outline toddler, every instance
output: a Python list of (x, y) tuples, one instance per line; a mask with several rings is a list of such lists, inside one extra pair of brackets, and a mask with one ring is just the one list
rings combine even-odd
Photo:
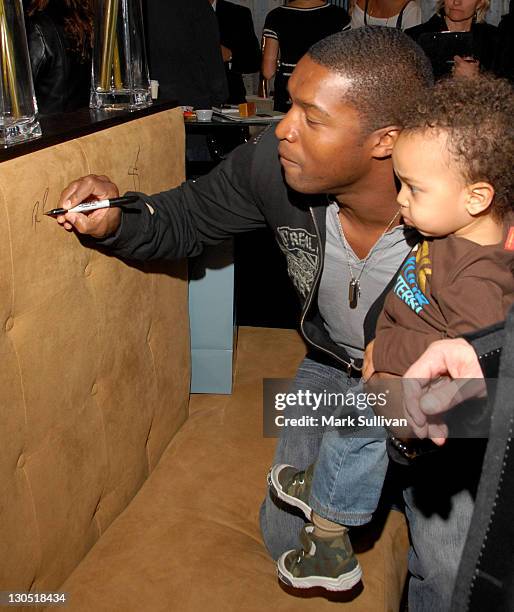
[[(368, 380), (376, 371), (401, 376), (434, 340), (450, 338), (502, 321), (514, 300), (514, 226), (512, 196), (512, 172), (513, 150), (512, 119), (514, 115), (513, 92), (508, 82), (481, 75), (476, 79), (453, 79), (439, 82), (428, 95), (406, 114), (393, 154), (394, 169), (401, 184), (398, 200), (404, 223), (417, 229), (422, 238), (401, 266), (378, 321), (375, 340), (366, 347), (363, 375)], [(317, 462), (304, 470), (285, 465), (274, 465), (268, 476), (270, 488), (278, 498), (302, 511), (311, 523), (305, 525), (300, 536), (302, 547), (284, 553), (277, 561), (279, 578), (285, 583), (300, 588), (320, 586), (330, 590), (348, 590), (360, 581), (362, 573), (348, 537), (348, 527), (364, 524), (369, 521), (378, 504), (387, 467), (384, 439), (362, 439), (342, 435), (336, 431), (324, 434)]]

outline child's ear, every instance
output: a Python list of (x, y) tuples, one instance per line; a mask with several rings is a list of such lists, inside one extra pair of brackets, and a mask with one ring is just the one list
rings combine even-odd
[(397, 126), (387, 126), (373, 132), (371, 136), (372, 140), (372, 157), (382, 159), (391, 156), (394, 145), (400, 133), (401, 128)]
[(468, 186), (468, 200), (466, 206), (467, 211), (470, 215), (475, 216), (487, 210), (491, 206), (495, 193), (494, 188), (491, 184), (484, 182), (478, 182)]

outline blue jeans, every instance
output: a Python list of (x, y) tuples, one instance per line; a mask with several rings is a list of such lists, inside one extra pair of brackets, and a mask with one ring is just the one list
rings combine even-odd
[[(346, 525), (362, 525), (369, 521), (378, 503), (384, 480), (388, 462), (385, 447), (385, 440), (369, 439), (342, 435), (336, 430), (327, 431), (324, 435), (322, 429), (317, 428), (310, 433), (302, 434), (297, 431), (286, 431), (279, 440), (273, 464), (288, 463), (303, 470), (316, 461), (310, 504), (314, 511), (324, 518)], [(276, 559), (286, 550), (297, 547), (299, 533), (305, 522), (284, 505), (277, 503), (268, 495), (261, 509), (261, 527), (265, 543), (272, 556)], [(359, 381), (348, 377), (340, 370), (307, 358), (302, 362), (290, 391), (309, 390), (314, 393), (326, 392), (345, 394), (351, 389), (355, 392), (359, 391)], [(311, 407), (304, 407), (304, 412), (295, 411), (295, 416), (313, 415)], [(368, 409), (358, 413), (369, 416), (372, 412)], [(339, 417), (341, 413), (341, 408), (333, 408)]]
[[(448, 608), (465, 539), (467, 535), (473, 507), (473, 485), (478, 482), (480, 456), (478, 451), (470, 457), (469, 453), (453, 452), (449, 449), (426, 458), (424, 466), (411, 468), (410, 485), (405, 488), (404, 497), (412, 544), (409, 556), (409, 568), (411, 575), (409, 586), (409, 612), (445, 612)], [(285, 551), (298, 548), (298, 534), (306, 522), (287, 506), (275, 501), (268, 494), (260, 510), (261, 530), (264, 542), (272, 557), (276, 559)], [(310, 389), (314, 392), (346, 392), (359, 382), (346, 376), (341, 371), (306, 359), (300, 366), (292, 389)], [(321, 432), (317, 435), (285, 435), (278, 442), (274, 463), (287, 463), (304, 470), (318, 459), (323, 437)], [(476, 441), (462, 440), (463, 444)]]
[(410, 482), (404, 491), (405, 509), (412, 543), (409, 555), (409, 569), (411, 576), (409, 583), (409, 612), (447, 612), (450, 608), (450, 602), (474, 506), (474, 498), (480, 475), (484, 448), (483, 440), (455, 439), (448, 442), (442, 450), (421, 460), (410, 469)]
[[(360, 430), (357, 438), (344, 431), (331, 428), (324, 433), (315, 467), (309, 502), (313, 511), (322, 517), (339, 524), (349, 526), (360, 526), (369, 522), (378, 505), (387, 470), (388, 462), (385, 439), (387, 434), (381, 428), (382, 438), (376, 438), (377, 431), (373, 431), (374, 438), (367, 438), (364, 430)], [(363, 409), (356, 411), (352, 408), (338, 408), (336, 416), (341, 417), (350, 413), (354, 416), (372, 417), (375, 413), (367, 406)], [(352, 388), (352, 394), (362, 392), (361, 382)], [(342, 377), (339, 370), (337, 376)]]

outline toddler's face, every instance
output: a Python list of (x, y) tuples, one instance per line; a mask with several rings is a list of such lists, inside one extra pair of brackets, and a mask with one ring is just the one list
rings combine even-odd
[(466, 205), (469, 199), (469, 193), (466, 183), (448, 154), (446, 148), (446, 136), (441, 133), (433, 135), (429, 132), (403, 132), (399, 137), (393, 152), (394, 169), (402, 185), (397, 198), (405, 224), (416, 227), (422, 235), (438, 237), (454, 233), (459, 234), (472, 220), (466, 209)]

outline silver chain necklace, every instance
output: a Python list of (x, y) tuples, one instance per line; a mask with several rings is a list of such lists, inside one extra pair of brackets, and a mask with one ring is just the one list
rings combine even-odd
[(389, 223), (384, 231), (370, 250), (365, 258), (357, 278), (353, 274), (352, 268), (350, 262), (350, 255), (348, 249), (347, 242), (339, 215), (339, 211), (336, 213), (343, 244), (345, 250), (347, 263), (351, 279), (349, 283), (348, 292), (349, 308), (354, 309), (357, 307), (359, 298), (361, 293), (359, 281), (369, 259), (372, 254), (374, 247), (389, 230), (393, 223), (400, 213), (399, 209)]

